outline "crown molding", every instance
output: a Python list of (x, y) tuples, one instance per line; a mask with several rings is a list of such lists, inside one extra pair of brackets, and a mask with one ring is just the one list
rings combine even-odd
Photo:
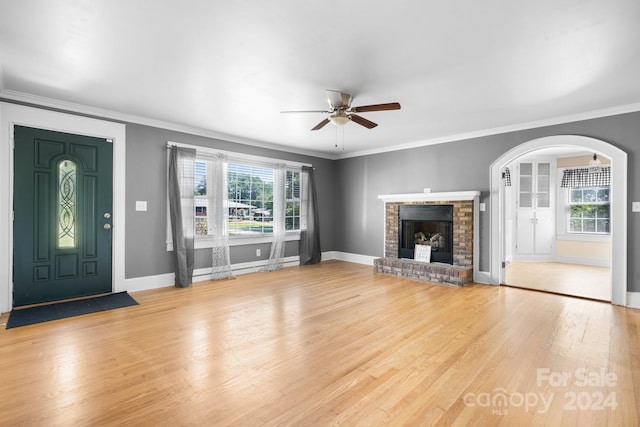
[(2, 76), (0, 67), (0, 100), (4, 99), (28, 104), (34, 106), (44, 107), (59, 110), (63, 112), (70, 112), (118, 122), (138, 124), (199, 136), (261, 148), (327, 159), (336, 160), (335, 156), (326, 153), (310, 150), (306, 150), (294, 147), (268, 143), (261, 141), (250, 139), (206, 129), (169, 122), (136, 115), (118, 112), (54, 99), (11, 90), (2, 90)]
[(54, 99), (16, 91), (4, 89), (4, 80), (0, 61), (0, 100), (4, 99), (69, 112), (126, 123), (132, 123), (235, 143), (250, 146), (332, 160), (338, 160), (397, 151), (500, 134), (599, 118), (640, 111), (640, 103), (637, 103), (533, 121), (428, 139), (348, 153), (336, 154), (310, 150), (264, 142), (206, 129), (169, 122), (136, 115), (118, 112)]
[(416, 148), (425, 146), (445, 143), (470, 139), (524, 130), (550, 126), (623, 114), (636, 112), (640, 111), (640, 103), (626, 105), (574, 114), (516, 124), (459, 134), (401, 144), (373, 149), (335, 155), (335, 160), (357, 157)]

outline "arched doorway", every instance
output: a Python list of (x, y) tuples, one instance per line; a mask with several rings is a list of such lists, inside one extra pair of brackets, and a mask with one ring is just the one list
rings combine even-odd
[(612, 282), (611, 303), (618, 305), (626, 305), (627, 284), (627, 213), (626, 209), (627, 203), (626, 185), (627, 179), (627, 154), (621, 150), (604, 141), (588, 137), (573, 135), (560, 135), (540, 138), (523, 143), (505, 153), (492, 163), (490, 175), (491, 191), (490, 195), (491, 211), (491, 225), (490, 250), (491, 256), (490, 275), (492, 284), (504, 283), (504, 256), (505, 250), (502, 237), (504, 232), (503, 206), (504, 202), (504, 188), (502, 184), (501, 173), (503, 168), (512, 161), (523, 155), (542, 148), (575, 146), (601, 153), (611, 159), (612, 170), (611, 183), (611, 233), (612, 253), (611, 284)]

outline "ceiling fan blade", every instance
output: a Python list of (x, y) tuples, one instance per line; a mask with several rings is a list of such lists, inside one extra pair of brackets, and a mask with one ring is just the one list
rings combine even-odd
[(361, 106), (357, 107), (353, 107), (350, 111), (357, 112), (367, 112), (378, 111), (397, 110), (401, 109), (401, 105), (396, 102), (391, 103), (379, 104)]
[(327, 117), (310, 130), (318, 130), (325, 126), (325, 125), (329, 123), (330, 120)]
[(329, 105), (332, 109), (348, 108), (351, 105), (352, 95), (333, 90), (325, 90), (325, 91)]
[(364, 118), (358, 115), (352, 114), (351, 113), (350, 117), (352, 121), (357, 123), (369, 129), (371, 129), (377, 126), (377, 123), (375, 123)]

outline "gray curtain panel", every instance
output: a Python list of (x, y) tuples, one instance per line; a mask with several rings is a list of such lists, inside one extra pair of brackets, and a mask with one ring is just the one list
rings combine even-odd
[(196, 150), (171, 146), (168, 170), (168, 188), (171, 225), (175, 266), (175, 286), (181, 288), (188, 287), (192, 282), (194, 262), (194, 173)]
[(306, 204), (305, 208), (306, 212), (306, 230), (301, 230), (301, 237), (299, 243), (299, 247), (300, 265), (307, 265), (316, 264), (321, 262), (321, 254), (320, 237), (317, 202), (316, 191), (313, 168), (309, 167), (302, 167), (303, 177), (303, 183), (305, 186), (302, 193), (307, 196), (302, 202)]

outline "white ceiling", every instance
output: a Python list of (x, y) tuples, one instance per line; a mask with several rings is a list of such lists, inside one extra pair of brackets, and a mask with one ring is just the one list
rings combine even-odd
[[(321, 2), (287, 0), (253, 1), (169, 0), (157, 1), (101, 0), (2, 0), (0, 11), (0, 96), (105, 115), (243, 142), (281, 146), (288, 150), (337, 158), (623, 112), (640, 110), (640, 2), (636, 0), (495, 0), (405, 1), (325, 0)], [(280, 114), (281, 110), (326, 108), (324, 88), (352, 93), (355, 106), (400, 101), (402, 110), (360, 114), (380, 125), (371, 131), (352, 122), (338, 129), (331, 124), (313, 133), (310, 129), (327, 116), (320, 113)]]

